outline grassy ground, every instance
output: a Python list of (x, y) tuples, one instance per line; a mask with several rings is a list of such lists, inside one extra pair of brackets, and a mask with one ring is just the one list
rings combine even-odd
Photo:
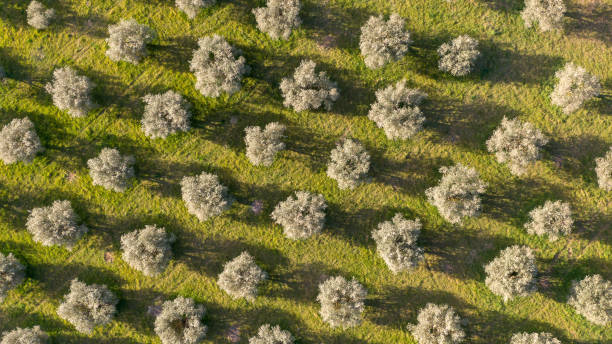
[[(612, 343), (612, 329), (590, 324), (565, 303), (571, 281), (596, 272), (612, 280), (612, 195), (597, 188), (593, 158), (603, 155), (612, 143), (612, 41), (610, 20), (611, 0), (580, 0), (570, 2), (565, 32), (541, 33), (523, 28), (520, 0), (303, 1), (303, 24), (286, 43), (273, 41), (256, 29), (251, 10), (265, 1), (220, 1), (191, 21), (175, 9), (171, 0), (132, 0), (42, 1), (58, 10), (58, 21), (48, 30), (39, 32), (25, 25), (25, 0), (3, 0), (0, 12), (0, 59), (11, 79), (0, 85), (0, 126), (14, 118), (29, 116), (47, 150), (29, 164), (0, 165), (0, 252), (12, 252), (27, 265), (28, 280), (0, 305), (0, 331), (39, 324), (60, 343), (158, 343), (147, 308), (178, 295), (191, 296), (207, 307), (208, 343), (225, 343), (229, 332), (239, 332), (243, 344), (262, 323), (276, 323), (291, 331), (301, 343), (416, 343), (405, 328), (427, 302), (450, 303), (465, 320), (470, 343), (507, 343), (512, 333), (523, 331), (549, 331), (565, 343)], [(188, 72), (188, 61), (198, 38), (216, 32), (241, 49), (252, 70), (238, 94), (211, 100), (194, 90), (194, 77)], [(475, 167), (489, 185), (484, 201), (483, 215), (454, 228), (441, 219), (436, 209), (425, 201), (424, 190), (438, 182), (438, 167), (457, 162)], [(404, 78), (430, 95), (425, 105), (426, 127), (413, 141), (390, 141), (366, 116), (376, 90)], [(504, 115), (531, 121), (551, 138), (542, 158), (525, 177), (515, 178), (486, 151), (485, 142)], [(505, 304), (485, 288), (483, 266), (510, 244), (527, 244), (536, 251), (540, 273), (538, 293)], [(57, 316), (55, 311), (74, 277), (89, 283), (106, 283), (121, 298), (114, 322), (86, 338)], [(426, 251), (426, 263), (413, 272), (392, 275), (376, 252), (370, 233), (377, 223), (391, 218), (396, 211), (424, 222), (420, 244)], [(375, 71), (367, 70), (358, 51), (359, 28), (371, 14), (395, 12), (405, 17), (415, 42), (406, 58)], [(295, 113), (283, 107), (278, 85), (305, 57), (313, 59), (338, 82), (342, 94), (332, 111)], [(356, 277), (369, 290), (363, 324), (350, 330), (332, 329), (321, 321), (315, 301), (318, 283), (333, 274)], [(56, 199), (70, 199), (90, 231), (72, 251), (35, 244), (24, 227), (28, 209), (49, 204)], [(131, 269), (120, 259), (119, 236), (153, 222), (177, 235), (174, 260), (162, 276), (149, 279)], [(317, 237), (298, 242), (287, 240), (267, 216), (275, 204), (300, 188), (324, 194), (329, 206), (327, 228)], [(142, 95), (176, 89), (194, 105), (193, 130), (164, 140), (148, 140), (140, 129)], [(180, 198), (180, 178), (203, 171), (216, 172), (237, 200), (230, 211), (203, 224), (188, 214)], [(95, 99), (100, 106), (84, 119), (74, 119), (56, 109), (42, 87), (57, 66), (73, 66), (96, 82)], [(563, 115), (547, 98), (555, 83), (554, 72), (570, 60), (585, 67), (603, 81), (604, 95), (572, 115)], [(373, 157), (370, 182), (352, 191), (342, 191), (324, 174), (329, 152), (343, 135), (361, 139)], [(114, 63), (104, 56), (106, 26), (128, 16), (153, 27), (160, 35), (141, 64)], [(247, 249), (270, 275), (255, 302), (234, 301), (215, 285), (223, 263)], [(126, 193), (116, 193), (92, 186), (85, 162), (109, 145), (136, 157), (137, 180)], [(526, 234), (522, 227), (529, 211), (550, 198), (571, 202), (577, 222), (575, 233), (554, 243)], [(437, 71), (435, 49), (443, 42), (464, 32), (480, 39), (484, 56), (480, 72), (465, 78), (454, 78)], [(243, 127), (261, 125), (277, 120), (288, 126), (287, 148), (270, 168), (254, 168), (244, 156)], [(249, 206), (258, 199), (264, 202), (264, 212), (256, 216)]]

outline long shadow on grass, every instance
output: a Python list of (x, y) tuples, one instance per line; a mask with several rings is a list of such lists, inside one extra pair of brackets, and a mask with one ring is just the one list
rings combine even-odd
[(517, 12), (521, 10), (524, 6), (523, 2), (519, 0), (482, 0), (487, 6), (495, 10), (507, 12)]
[(108, 18), (92, 12), (92, 6), (87, 7), (88, 13), (83, 16), (76, 13), (73, 9), (62, 2), (55, 2), (49, 6), (55, 9), (56, 13), (56, 17), (54, 18), (50, 27), (50, 30), (57, 31), (68, 31), (70, 36), (73, 35), (81, 36), (86, 35), (95, 38), (104, 38), (108, 36), (108, 27), (112, 22)]
[(597, 178), (594, 171), (595, 165), (595, 159), (605, 155), (612, 143), (612, 142), (606, 142), (603, 138), (590, 135), (579, 135), (581, 136), (562, 137), (564, 138), (551, 137), (549, 142), (544, 146), (543, 150), (552, 156), (552, 159), (557, 167), (562, 169), (575, 178), (579, 178), (592, 185), (597, 185)]
[(612, 16), (612, 5), (601, 1), (594, 1), (590, 2), (578, 3), (573, 2), (569, 3), (568, 9), (566, 17), (572, 18), (567, 28), (570, 33), (582, 38), (590, 38), (598, 40), (602, 42), (608, 46), (612, 45), (612, 23), (610, 19)]
[(597, 111), (603, 115), (612, 116), (612, 78), (601, 81), (602, 91), (600, 95), (593, 100), (589, 100), (585, 105), (586, 110), (593, 110)]

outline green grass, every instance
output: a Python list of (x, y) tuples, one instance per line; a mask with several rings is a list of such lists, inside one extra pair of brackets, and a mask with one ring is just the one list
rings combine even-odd
[[(612, 280), (612, 195), (597, 188), (593, 161), (612, 145), (612, 55), (609, 18), (612, 1), (570, 2), (565, 32), (542, 33), (524, 28), (519, 13), (522, 4), (519, 0), (303, 1), (303, 26), (286, 42), (273, 41), (257, 30), (250, 10), (265, 1), (222, 0), (190, 21), (174, 8), (174, 0), (132, 0), (42, 1), (56, 8), (59, 18), (49, 30), (37, 31), (25, 25), (25, 0), (3, 0), (0, 11), (0, 61), (11, 78), (0, 85), (0, 126), (17, 117), (30, 116), (46, 150), (30, 164), (0, 165), (0, 252), (12, 252), (27, 265), (28, 280), (0, 305), (0, 331), (39, 324), (58, 343), (159, 343), (146, 308), (181, 294), (207, 306), (208, 343), (225, 343), (229, 327), (238, 326), (243, 344), (264, 323), (278, 324), (291, 331), (300, 343), (415, 343), (406, 328), (426, 302), (450, 303), (465, 320), (469, 343), (506, 343), (515, 331), (549, 331), (565, 343), (612, 343), (612, 328), (592, 325), (565, 303), (572, 281), (596, 272)], [(194, 90), (194, 78), (187, 65), (198, 38), (216, 32), (241, 49), (252, 70), (239, 93), (210, 100)], [(424, 190), (438, 182), (438, 167), (460, 162), (476, 168), (488, 184), (482, 215), (455, 227), (445, 222), (425, 199)], [(430, 95), (424, 106), (426, 129), (411, 141), (390, 141), (366, 116), (376, 90), (404, 78)], [(551, 139), (538, 163), (523, 178), (515, 178), (486, 151), (485, 142), (504, 115), (531, 121)], [(538, 293), (506, 303), (485, 288), (483, 266), (510, 244), (527, 244), (537, 252), (540, 284)], [(85, 337), (54, 313), (75, 276), (88, 283), (106, 283), (121, 299), (115, 321)], [(425, 249), (426, 263), (411, 273), (392, 274), (376, 253), (370, 230), (397, 212), (422, 219), (424, 226), (419, 243)], [(405, 58), (376, 71), (366, 69), (358, 50), (359, 28), (371, 14), (396, 12), (404, 16), (415, 43)], [(311, 58), (338, 83), (342, 94), (332, 111), (295, 113), (283, 107), (278, 83), (305, 58)], [(50, 204), (55, 199), (70, 199), (90, 231), (72, 251), (35, 244), (24, 227), (28, 209)], [(318, 317), (317, 286), (327, 275), (355, 276), (369, 291), (363, 325), (345, 330), (330, 328)], [(177, 235), (174, 260), (159, 278), (146, 278), (120, 259), (119, 236), (154, 222)], [(329, 205), (326, 227), (321, 235), (299, 242), (288, 240), (268, 216), (275, 204), (299, 188), (323, 194)], [(169, 89), (183, 93), (194, 106), (193, 130), (163, 140), (149, 140), (140, 129), (143, 95)], [(97, 84), (95, 99), (100, 106), (86, 118), (74, 119), (55, 108), (41, 86), (50, 79), (53, 68), (70, 64)], [(238, 201), (223, 215), (201, 224), (187, 212), (180, 198), (180, 178), (203, 171), (216, 173)], [(342, 191), (324, 174), (329, 152), (345, 134), (363, 141), (372, 156), (371, 181), (352, 191)], [(554, 72), (571, 60), (601, 78), (605, 94), (568, 116), (551, 105), (548, 97), (555, 83)], [(128, 16), (153, 27), (160, 34), (142, 64), (113, 63), (104, 55), (106, 26)], [(223, 263), (247, 249), (270, 276), (253, 303), (233, 300), (214, 283)], [(126, 193), (115, 193), (92, 185), (85, 163), (107, 145), (136, 157), (137, 179)], [(554, 243), (526, 234), (522, 227), (530, 210), (550, 199), (561, 199), (571, 203), (577, 222), (575, 233)], [(480, 73), (457, 79), (436, 70), (436, 47), (451, 37), (466, 33), (480, 39), (484, 57)], [(250, 165), (244, 154), (243, 131), (247, 125), (261, 125), (277, 120), (288, 126), (287, 148), (269, 169)], [(255, 216), (249, 209), (254, 200), (264, 200), (264, 213)], [(111, 252), (115, 259), (107, 264), (104, 252)]]

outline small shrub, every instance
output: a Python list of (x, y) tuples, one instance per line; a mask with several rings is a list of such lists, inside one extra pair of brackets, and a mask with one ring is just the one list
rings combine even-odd
[(104, 147), (98, 157), (90, 159), (86, 162), (89, 168), (89, 173), (93, 181), (93, 185), (99, 185), (111, 191), (122, 192), (128, 188), (130, 179), (134, 177), (134, 172), (133, 165), (134, 159), (130, 156), (121, 156), (118, 150)]
[(430, 203), (437, 207), (441, 215), (448, 221), (455, 224), (460, 222), (465, 217), (476, 216), (480, 213), (481, 199), (480, 195), (485, 192), (486, 184), (480, 180), (479, 174), (475, 169), (467, 167), (461, 164), (453, 166), (443, 167), (439, 170), (443, 175), (440, 183), (436, 186), (426, 190), (426, 194)]
[(72, 117), (83, 117), (95, 106), (91, 100), (90, 93), (95, 85), (89, 81), (88, 77), (78, 75), (76, 71), (70, 67), (63, 67), (55, 70), (53, 74), (53, 81), (45, 85), (45, 89), (52, 97), (54, 105), (63, 111), (67, 111)]
[(397, 213), (391, 221), (386, 221), (379, 224), (377, 229), (373, 231), (372, 236), (376, 243), (378, 252), (392, 272), (396, 273), (413, 269), (423, 260), (423, 250), (416, 245), (416, 242), (420, 232), (421, 224), (419, 219), (413, 220), (406, 220), (401, 213)]
[(39, 326), (35, 326), (31, 328), (17, 328), (14, 330), (3, 333), (3, 336), (0, 344), (45, 344), (49, 342), (49, 336), (45, 332), (41, 330)]
[(16, 259), (12, 253), (10, 253), (6, 256), (0, 253), (0, 302), (2, 302), (7, 295), (8, 291), (12, 290), (16, 288), (24, 281), (25, 277), (25, 267)]
[(200, 10), (207, 7), (211, 6), (215, 4), (216, 0), (176, 0), (176, 6), (187, 15), (189, 19), (194, 19)]
[(258, 330), (258, 335), (249, 339), (249, 344), (294, 344), (294, 339), (290, 332), (281, 329), (278, 325), (274, 326), (268, 325), (270, 324), (266, 324), (261, 326)]
[(109, 37), (106, 41), (109, 47), (105, 54), (113, 61), (125, 61), (134, 64), (138, 64), (147, 54), (146, 45), (152, 41), (155, 36), (155, 32), (147, 26), (137, 23), (134, 19), (125, 20), (125, 19), (114, 25), (110, 25), (108, 29), (109, 33)]
[(236, 59), (234, 56), (234, 50), (223, 37), (216, 35), (201, 38), (198, 42), (199, 48), (194, 51), (193, 57), (190, 63), (190, 69), (194, 74), (196, 78), (195, 88), (203, 95), (209, 97), (219, 97), (223, 91), (230, 95), (240, 90), (242, 77), (248, 70), (243, 55)]
[(583, 316), (589, 321), (598, 325), (605, 326), (609, 325), (612, 321), (612, 282), (603, 279), (601, 275), (591, 275), (578, 282), (573, 284), (568, 302), (568, 304), (575, 308), (577, 313)]
[(266, 7), (257, 8), (252, 11), (255, 17), (259, 30), (266, 33), (273, 39), (288, 39), (293, 29), (299, 27), (301, 23), (299, 16), (300, 6), (300, 0), (267, 0)]
[(45, 29), (49, 26), (51, 21), (55, 16), (55, 11), (52, 9), (48, 9), (41, 3), (37, 1), (31, 1), (26, 11), (27, 15), (27, 23), (31, 26), (39, 30)]
[(535, 280), (537, 272), (535, 262), (535, 257), (532, 250), (526, 246), (515, 245), (507, 248), (500, 252), (499, 256), (485, 266), (485, 271), (487, 275), (485, 283), (493, 293), (502, 297), (506, 301), (517, 296), (525, 296), (536, 290)]
[(281, 225), (286, 236), (291, 239), (304, 239), (321, 232), (325, 223), (325, 210), (327, 207), (324, 197), (320, 194), (314, 194), (304, 191), (297, 191), (294, 196), (289, 196), (286, 200), (279, 203), (271, 214), (271, 218), (278, 224)]
[(542, 236), (543, 235), (547, 235), (550, 241), (555, 241), (561, 236), (567, 235), (572, 231), (573, 225), (573, 221), (569, 204), (558, 201), (546, 201), (544, 205), (534, 209), (529, 213), (531, 221), (525, 224), (528, 233)]
[(452, 307), (448, 305), (440, 305), (429, 303), (419, 311), (416, 325), (408, 325), (408, 328), (419, 344), (451, 344), (464, 342), (465, 337), (465, 333), (461, 327), (461, 320)]
[(389, 18), (386, 22), (382, 15), (378, 16), (371, 16), (366, 23), (361, 29), (361, 33), (359, 46), (367, 67), (373, 69), (379, 68), (391, 61), (397, 60), (401, 58), (406, 54), (411, 43), (410, 33), (405, 30), (405, 22), (399, 15), (394, 13)]
[(553, 335), (549, 333), (541, 332), (543, 333), (517, 333), (513, 335), (510, 341), (510, 344), (562, 344), (561, 341), (553, 337)]
[(323, 106), (327, 111), (331, 110), (333, 103), (339, 98), (339, 91), (336, 84), (329, 79), (325, 72), (315, 73), (316, 63), (310, 60), (303, 60), (296, 69), (292, 78), (283, 78), (280, 84), (280, 88), (284, 99), (284, 106), (293, 108), (297, 113), (309, 109), (317, 109)]
[(141, 121), (143, 130), (146, 135), (151, 138), (164, 138), (179, 131), (186, 131), (190, 129), (189, 120), (191, 115), (188, 109), (188, 104), (181, 95), (170, 90), (162, 94), (153, 95), (149, 94), (142, 98), (145, 105), (144, 114)]
[(327, 171), (327, 175), (338, 182), (339, 189), (353, 189), (362, 182), (369, 170), (370, 162), (370, 156), (365, 150), (362, 144), (355, 140), (351, 139), (346, 139), (342, 142), (337, 144), (336, 148), (331, 151), (331, 161), (328, 166)]
[(200, 343), (206, 335), (207, 331), (207, 326), (203, 324), (202, 319), (205, 313), (205, 308), (201, 305), (196, 305), (193, 299), (180, 296), (173, 300), (164, 302), (160, 314), (156, 317), (155, 324), (155, 332), (160, 337), (162, 344), (193, 344)]
[(285, 148), (285, 144), (280, 140), (284, 137), (285, 126), (277, 122), (273, 122), (266, 125), (266, 126), (263, 130), (257, 126), (252, 126), (245, 128), (246, 156), (253, 165), (257, 165), (270, 166), (274, 161), (276, 154)]
[(88, 285), (75, 279), (71, 281), (70, 292), (64, 296), (64, 302), (58, 307), (57, 314), (63, 319), (71, 323), (80, 332), (89, 334), (98, 326), (105, 325), (111, 321), (116, 311), (116, 305), (118, 300), (112, 292), (104, 285), (98, 285), (96, 284)]
[(331, 277), (319, 285), (319, 293), (317, 300), (321, 305), (320, 314), (323, 320), (331, 326), (336, 327), (340, 326), (345, 328), (359, 325), (362, 320), (362, 313), (364, 309), (364, 300), (367, 294), (366, 289), (358, 282), (353, 278), (350, 282), (340, 275), (335, 277)]
[(267, 274), (256, 264), (254, 258), (246, 251), (241, 254), (229, 262), (225, 263), (223, 272), (218, 276), (218, 283), (219, 287), (229, 294), (233, 298), (244, 298), (250, 301), (254, 300), (257, 294), (257, 285), (267, 278)]
[(599, 187), (607, 191), (612, 191), (612, 146), (604, 157), (600, 157), (596, 159), (596, 167), (595, 169), (598, 180)]
[(15, 118), (0, 131), (0, 158), (5, 164), (9, 164), (21, 161), (25, 163), (30, 163), (34, 158), (37, 153), (43, 150), (39, 138), (34, 129), (34, 124), (27, 118), (19, 119)]
[(69, 200), (55, 200), (51, 206), (32, 209), (26, 223), (27, 229), (32, 236), (34, 241), (40, 243), (45, 246), (59, 245), (71, 249), (76, 243), (88, 230), (85, 225), (79, 225), (79, 216), (75, 213)]
[(455, 76), (464, 76), (470, 73), (474, 69), (475, 63), (480, 54), (478, 50), (478, 41), (466, 35), (461, 35), (449, 42), (439, 46), (438, 53), (440, 57), (439, 64), (439, 69), (442, 71), (447, 72)]
[(566, 11), (566, 7), (563, 0), (525, 0), (525, 7), (521, 13), (523, 19), (527, 28), (531, 28), (534, 24), (538, 24), (540, 31), (545, 32), (553, 29), (557, 29), (561, 27), (563, 18)]
[(121, 247), (123, 251), (122, 258), (133, 268), (144, 273), (147, 276), (154, 276), (164, 271), (172, 257), (172, 250), (171, 245), (175, 239), (174, 235), (166, 233), (165, 229), (154, 225), (146, 225), (143, 229), (134, 231), (126, 234), (121, 237)]
[(570, 62), (565, 65), (564, 68), (556, 72), (555, 77), (559, 80), (551, 94), (552, 105), (560, 106), (565, 114), (569, 114), (579, 109), (585, 102), (599, 94), (601, 90), (601, 86), (599, 78), (588, 73), (585, 69)]
[(184, 177), (181, 182), (182, 199), (185, 203), (189, 213), (196, 216), (201, 221), (205, 221), (211, 217), (219, 215), (230, 207), (231, 203), (226, 187), (221, 185), (216, 175), (203, 172), (203, 173), (197, 176), (192, 176)]
[(425, 118), (421, 110), (418, 106), (427, 95), (418, 90), (405, 87), (407, 81), (403, 80), (386, 88), (376, 91), (376, 95), (377, 101), (372, 105), (367, 117), (376, 123), (378, 127), (382, 128), (389, 139), (407, 139), (411, 137), (421, 130)]
[(515, 175), (523, 175), (530, 164), (539, 159), (540, 152), (540, 148), (548, 142), (548, 139), (536, 128), (530, 122), (523, 122), (517, 119), (508, 119), (504, 117), (500, 125), (486, 143), (489, 152), (494, 153), (499, 163), (508, 163), (511, 173)]

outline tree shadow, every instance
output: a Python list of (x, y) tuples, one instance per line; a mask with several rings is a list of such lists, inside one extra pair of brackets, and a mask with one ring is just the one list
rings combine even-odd
[(599, 137), (587, 134), (578, 136), (564, 137), (551, 137), (549, 142), (542, 149), (551, 155), (556, 167), (561, 168), (575, 178), (579, 178), (592, 185), (597, 185), (597, 177), (594, 171), (595, 165), (595, 159), (605, 155), (612, 143), (606, 141)]
[(5, 0), (0, 8), (0, 18), (4, 21), (15, 27), (22, 28), (28, 26), (27, 23), (26, 10), (30, 2), (19, 0)]
[(292, 125), (287, 127), (286, 136), (286, 149), (298, 154), (297, 160), (309, 166), (310, 170), (314, 173), (326, 168), (330, 158), (331, 150), (335, 148), (339, 140), (330, 136), (323, 136), (323, 133), (315, 132), (308, 128), (301, 127), (297, 125)]
[(125, 337), (109, 337), (105, 335), (101, 338), (97, 337), (86, 337), (82, 335), (77, 334), (63, 333), (53, 335), (54, 341), (57, 341), (58, 343), (75, 344), (138, 344), (139, 342), (131, 338)]
[(584, 3), (572, 2), (568, 3), (568, 10), (565, 16), (571, 19), (567, 27), (567, 31), (571, 32), (571, 34), (581, 38), (588, 38), (597, 40), (602, 42), (608, 46), (612, 45), (612, 22), (610, 19), (612, 16), (612, 5), (601, 1), (589, 1)]
[(23, 58), (10, 47), (0, 47), (0, 66), (2, 66), (5, 72), (6, 77), (9, 78), (27, 83), (41, 91), (38, 93), (43, 93), (44, 91), (41, 84), (45, 82), (45, 77), (42, 72), (34, 68), (34, 66), (25, 63)]
[(494, 10), (506, 12), (517, 12), (521, 10), (524, 6), (524, 2), (520, 0), (482, 0), (487, 6)]
[(340, 275), (347, 277), (350, 275), (336, 268), (320, 262), (304, 263), (294, 266), (279, 274), (278, 279), (282, 287), (274, 293), (277, 296), (296, 302), (301, 302), (305, 304), (309, 304), (316, 301), (317, 296), (319, 292), (319, 285), (330, 277)]
[(168, 197), (181, 197), (181, 192), (180, 183), (183, 177), (197, 175), (201, 173), (205, 169), (204, 164), (193, 161), (185, 162), (185, 163), (176, 161), (157, 159), (147, 159), (140, 161), (139, 168), (138, 178), (151, 184), (148, 187), (152, 192), (158, 195)]
[(187, 73), (189, 72), (189, 61), (191, 60), (193, 53), (198, 47), (197, 41), (193, 36), (182, 35), (184, 36), (170, 37), (166, 38), (157, 44), (150, 44), (148, 47), (149, 55), (154, 61), (167, 68), (174, 70), (178, 72)]
[(54, 2), (52, 6), (56, 12), (56, 18), (54, 18), (53, 23), (61, 23), (61, 25), (53, 25), (49, 28), (58, 32), (63, 31), (67, 31), (69, 36), (76, 35), (80, 36), (85, 35), (95, 38), (104, 38), (108, 36), (108, 26), (113, 22), (109, 19), (97, 13), (92, 13), (92, 7), (87, 7), (87, 13), (83, 16), (78, 14), (68, 5), (62, 2)]
[(612, 116), (612, 78), (601, 81), (602, 90), (601, 94), (594, 99), (588, 101), (584, 107), (588, 110), (594, 110), (604, 115)]

